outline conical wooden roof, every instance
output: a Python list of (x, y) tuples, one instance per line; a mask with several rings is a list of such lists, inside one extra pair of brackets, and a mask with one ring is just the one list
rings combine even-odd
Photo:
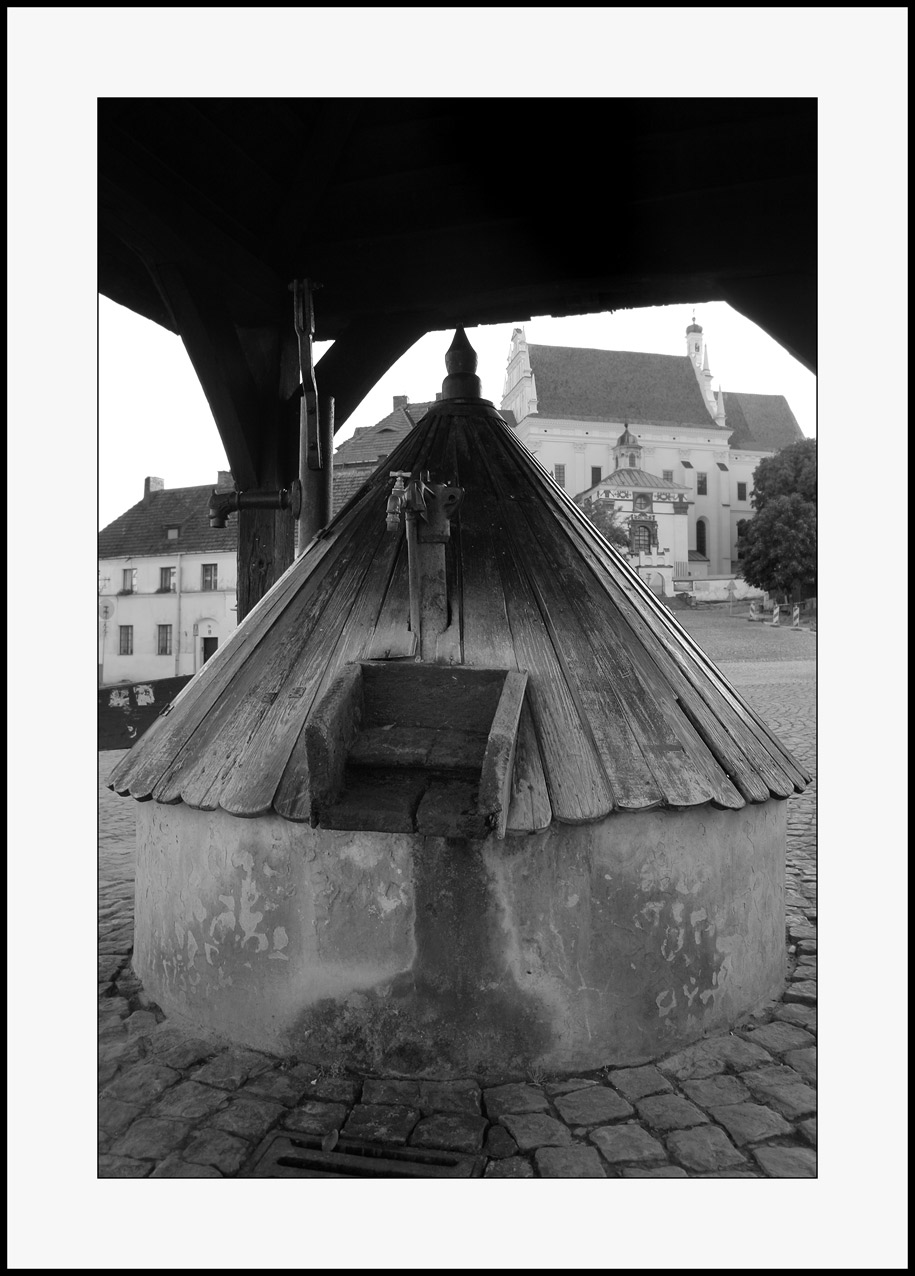
[(459, 373), (445, 379), (446, 395), (426, 415), (255, 608), (117, 767), (108, 785), (124, 795), (253, 818), (273, 810), (289, 820), (308, 821), (311, 811), (304, 728), (311, 711), (347, 664), (402, 654), (407, 648), (410, 609), (405, 534), (385, 527), (391, 471), (430, 472), (465, 489), (447, 548), (451, 622), (438, 641), (436, 663), (528, 671), (527, 695), (520, 727), (508, 829), (533, 831), (555, 820), (579, 824), (615, 812), (711, 805), (734, 809), (803, 791), (810, 777), (634, 572), (530, 454), (490, 403), (474, 396), (472, 378)]

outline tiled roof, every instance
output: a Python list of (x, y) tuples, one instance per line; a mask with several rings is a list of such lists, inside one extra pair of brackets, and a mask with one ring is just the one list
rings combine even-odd
[(631, 488), (649, 488), (657, 490), (672, 490), (680, 491), (687, 490), (684, 486), (639, 469), (621, 468), (614, 471), (601, 481), (600, 485), (610, 484), (615, 486)]
[(640, 423), (673, 423), (717, 429), (703, 397), (689, 357), (632, 352), (531, 345), (528, 349), (537, 393), (537, 413), (540, 417), (622, 421)]
[(734, 430), (728, 443), (731, 449), (777, 451), (802, 440), (804, 436), (784, 396), (755, 394), (725, 391), (724, 396), (725, 420), (727, 428)]
[(428, 402), (406, 404), (406, 411), (399, 406), (373, 426), (358, 428), (348, 440), (340, 444), (334, 455), (334, 468), (369, 462), (376, 462), (391, 452), (409, 432), (412, 427), (409, 416), (415, 425), (432, 405)]
[[(214, 485), (155, 490), (99, 532), (98, 555), (101, 559), (128, 556), (150, 556), (180, 552), (235, 552), (237, 548), (238, 526), (236, 514), (230, 515), (226, 528), (216, 529), (209, 527), (208, 504)], [(168, 539), (167, 528), (179, 526), (178, 539)]]
[(693, 562), (707, 562), (709, 561), (708, 557), (696, 550), (688, 550), (688, 561)]

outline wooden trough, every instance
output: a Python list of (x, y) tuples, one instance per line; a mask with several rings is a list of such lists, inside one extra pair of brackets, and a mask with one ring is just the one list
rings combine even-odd
[[(785, 800), (810, 778), (621, 557), (611, 548), (481, 396), (474, 355), (460, 332), (449, 354), (443, 397), (272, 589), (117, 768), (110, 787), (138, 800), (136, 971), (164, 1009), (242, 1042), (323, 1062), (440, 1076), (492, 1069), (580, 1068), (639, 1062), (729, 1024), (781, 989), (784, 960)], [(450, 524), (434, 521), (435, 493), (448, 491)], [(392, 491), (392, 472), (412, 477)]]

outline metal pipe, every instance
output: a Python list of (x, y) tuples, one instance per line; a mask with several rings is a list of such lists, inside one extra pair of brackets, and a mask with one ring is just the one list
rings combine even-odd
[(421, 581), (416, 522), (417, 515), (414, 510), (407, 509), (405, 513), (408, 555), (408, 567), (410, 606), (410, 624), (417, 643), (417, 651), (420, 650), (421, 627), (420, 616), (420, 601)]
[[(301, 426), (299, 458), (299, 479), (302, 491), (299, 523), (297, 556), (301, 555), (314, 536), (330, 522), (332, 507), (332, 461), (334, 406), (333, 396), (323, 395), (318, 397), (319, 408), (317, 426), (323, 468), (315, 468), (310, 461), (309, 434), (315, 423), (303, 418)], [(305, 412), (309, 418), (313, 412), (312, 396), (307, 391), (304, 397)]]

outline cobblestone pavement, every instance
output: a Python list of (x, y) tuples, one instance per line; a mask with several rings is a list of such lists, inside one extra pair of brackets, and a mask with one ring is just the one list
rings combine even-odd
[[(470, 1154), (482, 1157), (485, 1178), (651, 1178), (816, 1177), (817, 938), (815, 833), (816, 783), (789, 801), (787, 924), (788, 976), (784, 996), (730, 1034), (718, 1034), (647, 1066), (599, 1070), (578, 1076), (478, 1077), (434, 1083), (348, 1075), (195, 1037), (168, 1023), (131, 971), (134, 804), (101, 787), (123, 752), (100, 753), (99, 1124), (99, 1177), (249, 1177), (266, 1135), (285, 1132), (332, 1148), (338, 1135), (384, 1142), (391, 1146)], [(677, 615), (738, 689), (811, 772), (815, 763), (815, 636), (781, 627), (773, 630), (712, 610)]]

